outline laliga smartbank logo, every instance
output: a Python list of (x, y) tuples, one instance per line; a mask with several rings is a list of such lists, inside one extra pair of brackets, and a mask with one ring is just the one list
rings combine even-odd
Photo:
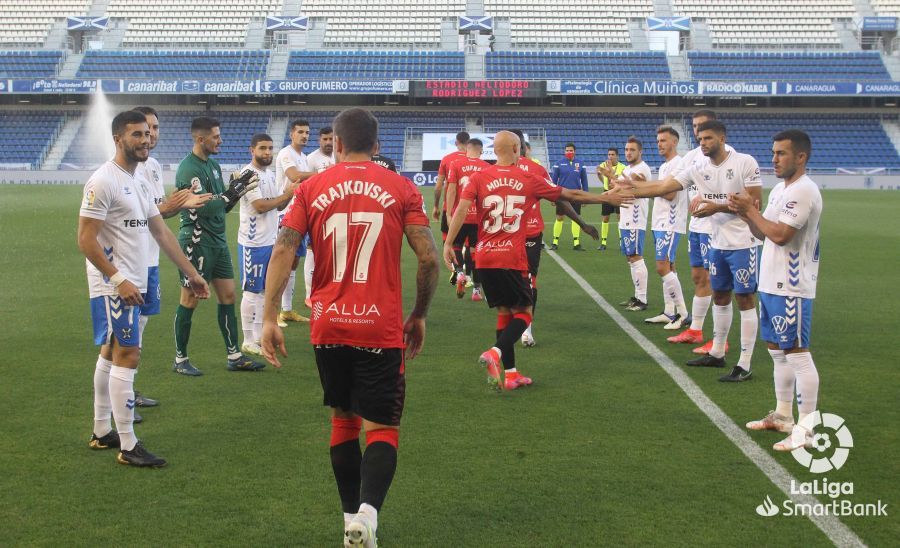
[[(768, 494), (763, 502), (756, 507), (757, 514), (763, 517), (784, 516), (831, 516), (842, 517), (851, 516), (868, 517), (887, 516), (887, 504), (879, 500), (874, 503), (861, 503), (845, 498), (854, 495), (854, 482), (830, 482), (826, 476), (806, 483), (791, 479), (790, 495), (819, 496), (827, 497), (825, 502), (816, 501), (809, 503), (786, 499), (778, 506)], [(821, 474), (841, 469), (846, 463), (855, 442), (843, 418), (834, 414), (816, 411), (803, 419), (794, 430), (790, 441), (797, 447), (791, 453), (794, 459), (811, 473)]]

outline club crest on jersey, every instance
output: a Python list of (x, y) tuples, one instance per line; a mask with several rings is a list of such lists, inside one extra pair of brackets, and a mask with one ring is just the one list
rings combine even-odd
[(728, 169), (726, 172), (726, 177), (728, 180), (732, 180), (734, 177), (734, 170), (732, 169)]

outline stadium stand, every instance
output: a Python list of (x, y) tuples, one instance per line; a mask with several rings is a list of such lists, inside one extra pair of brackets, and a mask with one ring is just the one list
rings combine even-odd
[(344, 0), (337, 2), (330, 0), (304, 0), (302, 6), (303, 14), (310, 17), (327, 18), (327, 26), (324, 42), (327, 47), (364, 47), (400, 45), (421, 45), (437, 48), (441, 42), (441, 22), (443, 18), (465, 15), (466, 4), (464, 0)]
[(880, 16), (900, 16), (900, 0), (870, 0), (871, 5)]
[(671, 77), (665, 54), (660, 52), (615, 51), (611, 52), (566, 52), (505, 51), (501, 52), (487, 52), (486, 57), (486, 77), (491, 78), (525, 78), (529, 79), (552, 78), (592, 78), (603, 77), (653, 79), (667, 79)]
[(738, 79), (742, 80), (755, 79), (762, 80), (783, 79), (792, 80), (803, 79), (836, 81), (861, 79), (870, 80), (892, 80), (882, 61), (880, 53), (875, 51), (849, 52), (708, 52), (692, 51), (688, 53), (693, 78)]
[[(720, 118), (728, 128), (728, 141), (739, 151), (753, 155), (763, 167), (771, 167), (772, 136), (783, 129), (792, 127), (801, 128), (808, 133), (814, 144), (814, 151), (808, 164), (811, 169), (857, 168), (872, 167), (900, 168), (900, 156), (882, 127), (879, 116), (861, 113), (847, 114), (814, 114), (788, 115), (723, 113)], [(689, 114), (685, 119), (685, 123), (690, 124)]]
[(326, 51), (295, 51), (291, 52), (287, 73), (288, 78), (376, 78), (401, 78), (408, 79), (435, 78), (461, 79), (465, 77), (464, 56), (462, 52), (438, 51)]
[(266, 50), (175, 51), (87, 51), (77, 74), (78, 77), (101, 78), (115, 77), (142, 78), (163, 78), (254, 79), (264, 76), (270, 52)]
[(63, 53), (59, 51), (36, 50), (38, 51), (0, 51), (0, 78), (38, 78), (55, 76), (63, 57)]
[(3, 23), (0, 27), (0, 45), (16, 47), (39, 47), (43, 45), (54, 22), (68, 16), (81, 16), (86, 14), (87, 10), (91, 4), (91, 0), (0, 0), (0, 19)]
[(65, 117), (59, 113), (22, 111), (15, 112), (3, 111), (0, 115), (0, 164), (19, 165), (26, 165), (32, 168), (38, 167), (45, 153), (49, 148), (53, 139), (63, 124)]
[(634, 18), (642, 19), (654, 14), (653, 0), (629, 0), (620, 3), (614, 0), (571, 0), (563, 4), (554, 0), (538, 0), (526, 3), (514, 0), (484, 0), (485, 13), (492, 16), (510, 18), (510, 38), (514, 46), (541, 45), (552, 45), (570, 48), (585, 49), (592, 46), (606, 45), (621, 48), (631, 44), (627, 21)]
[(745, 0), (738, 2), (731, 0), (673, 0), (673, 9), (680, 15), (706, 19), (713, 45), (717, 47), (733, 47), (748, 45), (764, 48), (775, 46), (822, 47), (839, 48), (841, 43), (833, 24), (833, 19), (851, 19), (858, 16), (853, 0), (793, 0), (788, 3), (778, 0)]
[(244, 45), (250, 20), (281, 13), (284, 0), (226, 0), (194, 2), (184, 2), (180, 0), (110, 0), (107, 14), (111, 17), (128, 19), (128, 26), (122, 41), (125, 47), (151, 47), (197, 46), (207, 44), (214, 44), (220, 47), (239, 47)]

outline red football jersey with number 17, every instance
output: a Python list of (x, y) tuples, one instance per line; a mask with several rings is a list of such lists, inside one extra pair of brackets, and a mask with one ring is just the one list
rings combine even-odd
[(312, 284), (311, 343), (316, 344), (336, 344), (380, 348), (403, 348), (400, 260), (405, 225), (429, 226), (429, 221), (424, 213), (422, 196), (411, 181), (372, 162), (343, 162), (307, 180), (296, 189), (295, 197), (281, 224), (302, 234), (309, 233), (316, 263)]
[[(542, 233), (545, 227), (540, 207), (541, 203), (537, 202), (525, 213), (526, 238), (530, 239), (535, 237)], [(518, 167), (529, 173), (542, 177), (550, 182), (551, 178), (544, 167), (530, 159), (525, 157), (520, 157), (517, 163)]]
[[(451, 218), (454, 215), (461, 196), (461, 192), (462, 186), (467, 183), (472, 174), (479, 172), (492, 165), (479, 158), (467, 158), (455, 161), (449, 170), (449, 174), (447, 180), (448, 185), (457, 185), (454, 203), (448, 214)], [(473, 203), (467, 212), (464, 223), (468, 224), (473, 224), (478, 222), (477, 205)]]
[(545, 179), (528, 173), (517, 166), (498, 166), (494, 165), (471, 176), (462, 193), (462, 197), (479, 205), (479, 230), (474, 262), (478, 268), (498, 268), (524, 271), (528, 268), (525, 248), (526, 233), (523, 217), (540, 198), (556, 201), (562, 193), (562, 188)]

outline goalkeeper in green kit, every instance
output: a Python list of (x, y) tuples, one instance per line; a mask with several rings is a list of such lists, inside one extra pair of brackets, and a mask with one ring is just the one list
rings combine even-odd
[[(190, 188), (196, 193), (212, 193), (214, 198), (198, 209), (182, 210), (178, 239), (184, 253), (202, 276), (214, 289), (218, 303), (218, 324), (225, 342), (227, 354), (227, 370), (232, 371), (256, 371), (264, 368), (265, 364), (254, 361), (241, 354), (237, 338), (240, 328), (236, 320), (234, 271), (226, 239), (225, 216), (239, 201), (242, 196), (257, 186), (259, 181), (252, 169), (242, 173), (234, 172), (228, 184), (224, 182), (220, 167), (210, 156), (217, 154), (222, 143), (219, 120), (207, 117), (193, 119), (191, 133), (194, 144), (192, 150), (179, 165), (176, 175), (176, 189)], [(190, 376), (199, 376), (203, 373), (191, 363), (187, 354), (193, 313), (199, 302), (182, 277), (182, 289), (175, 319), (175, 336), (176, 354), (173, 370), (177, 373)]]

